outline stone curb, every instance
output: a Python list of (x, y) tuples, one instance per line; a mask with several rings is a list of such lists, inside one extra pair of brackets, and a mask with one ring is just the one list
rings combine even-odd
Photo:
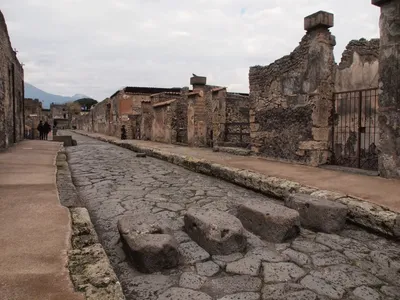
[(61, 204), (68, 207), (71, 215), (72, 231), (71, 241), (72, 249), (68, 251), (68, 266), (71, 278), (76, 291), (83, 293), (87, 300), (125, 300), (121, 285), (99, 240), (86, 208), (80, 207), (80, 200), (76, 189), (73, 183), (67, 160), (67, 154), (62, 148), (58, 153), (56, 161), (57, 165), (57, 187)]
[(347, 206), (349, 210), (347, 217), (348, 220), (371, 230), (393, 237), (400, 238), (400, 214), (394, 212), (383, 206), (377, 205), (352, 196), (315, 188), (280, 178), (262, 175), (262, 174), (247, 170), (229, 167), (202, 159), (176, 154), (150, 147), (145, 147), (134, 145), (132, 141), (126, 140), (119, 140), (118, 138), (78, 131), (72, 131), (79, 134), (116, 145), (136, 152), (140, 152), (152, 157), (164, 160), (171, 163), (181, 166), (192, 171), (219, 178), (241, 186), (284, 201), (290, 194), (297, 193), (309, 194), (316, 197), (339, 202)]

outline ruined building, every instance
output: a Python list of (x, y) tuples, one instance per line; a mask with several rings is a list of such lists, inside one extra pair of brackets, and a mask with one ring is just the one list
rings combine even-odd
[(34, 139), (38, 138), (39, 137), (39, 133), (37, 130), (40, 121), (43, 120), (42, 111), (42, 103), (37, 99), (33, 99), (28, 98), (24, 99), (24, 107), (25, 129), (25, 138)]
[(394, 0), (372, 0), (373, 4), (381, 6), (381, 38), (368, 41), (364, 39), (350, 41), (345, 50), (339, 63), (335, 62), (334, 54), (335, 38), (329, 30), (334, 24), (334, 14), (321, 11), (306, 17), (304, 21), (305, 35), (293, 52), (266, 66), (255, 66), (250, 68), (249, 75), (250, 94), (229, 93), (225, 87), (207, 85), (206, 78), (197, 76), (191, 78), (192, 89), (187, 88), (149, 92), (145, 96), (133, 98), (126, 90), (121, 91), (94, 107), (88, 117), (77, 121), (78, 128), (111, 135), (119, 136), (121, 124), (128, 128), (128, 138), (140, 139), (199, 147), (227, 146), (249, 148), (257, 155), (275, 159), (317, 166), (328, 164), (378, 171), (384, 177), (400, 177), (400, 141), (399, 56), (400, 33), (395, 25), (399, 22), (400, 4)]
[(193, 89), (183, 88), (126, 87), (93, 107), (88, 115), (75, 118), (72, 125), (79, 129), (120, 137), (121, 126), (125, 124), (128, 139), (139, 139), (201, 147), (211, 147), (217, 144), (221, 145), (248, 146), (250, 137), (249, 108), (248, 94), (228, 93), (225, 87), (207, 85), (205, 77), (196, 76), (191, 78)]
[(1, 11), (0, 12), (0, 150), (9, 147), (14, 143), (21, 141), (24, 137), (24, 73), (23, 68), (17, 58), (16, 53), (13, 49), (10, 40), (5, 19)]
[(335, 63), (333, 52), (336, 42), (329, 30), (334, 24), (334, 15), (321, 11), (305, 18), (304, 25), (306, 32), (299, 45), (292, 53), (265, 67), (257, 66), (251, 68), (249, 73), (251, 110), (250, 114), (252, 150), (259, 155), (317, 166), (325, 164), (336, 164), (344, 166), (378, 170), (378, 156), (377, 147), (379, 132), (377, 121), (378, 99), (379, 40), (375, 39), (370, 41), (363, 39), (350, 41), (339, 64)]

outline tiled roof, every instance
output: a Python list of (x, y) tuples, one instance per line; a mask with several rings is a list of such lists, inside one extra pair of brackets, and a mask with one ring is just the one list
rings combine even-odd
[(118, 93), (122, 91), (126, 93), (135, 94), (154, 94), (164, 92), (179, 92), (182, 90), (179, 88), (167, 88), (147, 87), (126, 87), (121, 90), (116, 91), (110, 98), (115, 97)]
[(176, 101), (176, 99), (172, 99), (170, 100), (169, 100), (162, 102), (151, 105), (154, 107), (158, 107), (168, 105)]

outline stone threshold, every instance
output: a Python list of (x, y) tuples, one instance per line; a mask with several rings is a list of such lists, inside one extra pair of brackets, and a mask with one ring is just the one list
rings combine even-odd
[(75, 290), (82, 293), (87, 300), (125, 300), (121, 285), (112, 267), (105, 251), (99, 240), (88, 212), (86, 208), (80, 207), (81, 205), (78, 193), (73, 183), (67, 160), (66, 152), (62, 149), (58, 152), (57, 159), (57, 187), (61, 204), (67, 207), (70, 210), (72, 231), (71, 242), (72, 249), (68, 250), (68, 267)]
[(207, 175), (216, 177), (263, 194), (283, 201), (290, 195), (296, 193), (308, 194), (320, 198), (338, 202), (347, 206), (349, 210), (347, 220), (370, 230), (395, 238), (400, 238), (400, 214), (390, 210), (386, 207), (372, 203), (356, 197), (307, 186), (294, 181), (290, 181), (285, 179), (271, 176), (267, 176), (259, 173), (247, 170), (230, 167), (199, 158), (177, 154), (151, 147), (145, 147), (136, 145), (128, 140), (121, 140), (115, 137), (98, 134), (93, 134), (81, 131), (73, 131), (73, 132), (105, 142), (109, 143), (137, 152), (144, 153), (149, 156), (167, 161), (193, 171)]

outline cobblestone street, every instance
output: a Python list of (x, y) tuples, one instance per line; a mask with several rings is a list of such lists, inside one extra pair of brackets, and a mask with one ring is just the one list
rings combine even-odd
[[(127, 299), (148, 299), (235, 300), (280, 299), (295, 300), (340, 299), (353, 300), (400, 299), (400, 244), (350, 225), (338, 235), (318, 233), (302, 229), (299, 237), (290, 243), (280, 244), (267, 243), (247, 231), (247, 243), (245, 251), (227, 255), (211, 255), (192, 241), (183, 230), (183, 215), (192, 207), (212, 208), (235, 215), (239, 204), (248, 200), (273, 201), (279, 204), (283, 203), (223, 181), (192, 172), (172, 164), (149, 157), (140, 158), (132, 151), (79, 135), (73, 134), (73, 138), (77, 140), (78, 146), (66, 148), (73, 179), (83, 203), (88, 210), (100, 239), (120, 280)], [(169, 220), (179, 245), (179, 250), (185, 261), (177, 268), (153, 274), (143, 274), (134, 269), (125, 256), (117, 226), (118, 221), (123, 215), (154, 213), (157, 218)]]

